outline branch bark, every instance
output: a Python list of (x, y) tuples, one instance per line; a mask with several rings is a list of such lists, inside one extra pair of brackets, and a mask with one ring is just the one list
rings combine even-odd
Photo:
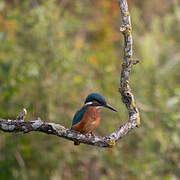
[(138, 109), (132, 92), (130, 86), (129, 77), (131, 69), (134, 65), (138, 63), (138, 60), (133, 60), (132, 57), (133, 52), (132, 47), (133, 40), (132, 39), (132, 29), (130, 15), (128, 9), (128, 5), (126, 0), (118, 0), (120, 7), (121, 14), (122, 18), (122, 25), (120, 29), (124, 37), (124, 54), (121, 73), (121, 78), (119, 91), (122, 97), (122, 100), (126, 106), (129, 114), (129, 119), (126, 123), (122, 125), (114, 132), (108, 136), (94, 136), (90, 134), (84, 135), (78, 132), (74, 131), (59, 124), (52, 123), (48, 123), (44, 122), (39, 119), (34, 121), (24, 121), (24, 118), (27, 112), (24, 108), (16, 120), (10, 120), (0, 119), (0, 130), (7, 132), (22, 132), (27, 133), (33, 131), (37, 131), (42, 132), (48, 134), (55, 135), (73, 141), (78, 141), (82, 143), (102, 147), (113, 147), (119, 139), (126, 135), (130, 131), (136, 127), (140, 125), (140, 117)]

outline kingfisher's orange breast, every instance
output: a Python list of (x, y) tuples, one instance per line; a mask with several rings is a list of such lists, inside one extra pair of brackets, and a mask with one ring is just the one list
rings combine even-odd
[(83, 116), (82, 120), (72, 127), (72, 129), (78, 131), (82, 133), (90, 133), (94, 131), (96, 129), (100, 122), (100, 111), (102, 111), (98, 108), (94, 106), (89, 106)]

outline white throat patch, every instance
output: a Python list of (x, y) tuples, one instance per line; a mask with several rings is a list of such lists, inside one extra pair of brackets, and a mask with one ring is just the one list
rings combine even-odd
[(103, 107), (101, 106), (96, 106), (96, 109), (101, 109)]

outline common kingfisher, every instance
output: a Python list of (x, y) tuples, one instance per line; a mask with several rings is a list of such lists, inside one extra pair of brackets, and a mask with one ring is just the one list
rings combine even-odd
[[(81, 132), (83, 134), (88, 134), (88, 133), (92, 134), (95, 129), (96, 129), (100, 122), (101, 116), (101, 107), (105, 107), (117, 112), (117, 110), (107, 103), (105, 99), (101, 94), (95, 93), (90, 93), (86, 98), (84, 104), (81, 109), (76, 112), (74, 116), (71, 129)], [(77, 141), (74, 141), (74, 145), (78, 145), (81, 144)]]

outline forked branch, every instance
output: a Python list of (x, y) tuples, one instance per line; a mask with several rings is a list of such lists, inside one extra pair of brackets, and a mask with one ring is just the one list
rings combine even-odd
[(52, 123), (48, 123), (44, 122), (39, 119), (34, 121), (24, 121), (24, 118), (27, 112), (24, 108), (16, 120), (8, 120), (0, 119), (0, 130), (7, 132), (22, 132), (27, 133), (31, 131), (37, 131), (65, 138), (72, 141), (78, 141), (82, 143), (102, 147), (113, 147), (117, 141), (125, 135), (130, 131), (136, 127), (140, 125), (140, 117), (138, 109), (136, 105), (135, 100), (130, 87), (129, 77), (132, 66), (138, 63), (138, 60), (133, 60), (132, 57), (133, 52), (132, 47), (133, 40), (132, 39), (132, 29), (130, 15), (128, 9), (128, 5), (126, 0), (118, 0), (120, 7), (122, 19), (122, 26), (120, 27), (120, 31), (124, 37), (124, 54), (121, 73), (121, 78), (119, 91), (122, 97), (122, 100), (126, 106), (129, 114), (129, 120), (118, 128), (115, 132), (108, 136), (94, 136), (89, 134), (85, 135), (78, 132), (74, 131), (59, 124)]

